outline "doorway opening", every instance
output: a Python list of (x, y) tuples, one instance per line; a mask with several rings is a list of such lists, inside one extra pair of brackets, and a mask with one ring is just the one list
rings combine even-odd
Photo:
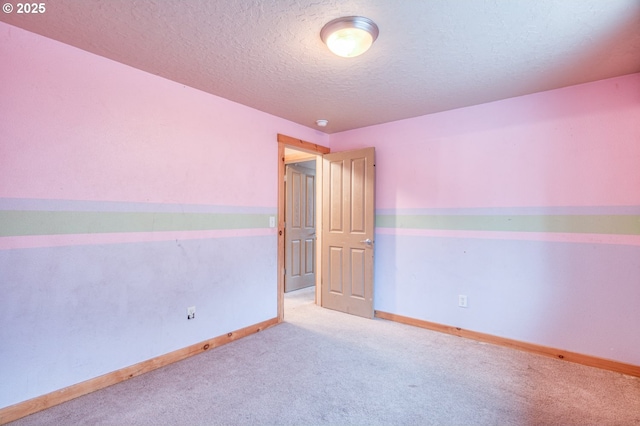
[[(315, 287), (315, 303), (323, 307), (372, 319), (374, 315), (373, 294), (375, 206), (374, 202), (375, 186), (375, 148), (369, 147), (334, 153), (330, 153), (328, 148), (282, 135), (278, 135), (278, 180), (278, 321), (284, 321), (284, 303), (285, 275), (291, 266), (286, 264), (287, 257), (290, 264), (296, 253), (299, 265), (302, 256), (300, 247), (303, 243), (309, 247), (304, 256), (315, 256), (315, 265), (312, 259), (307, 259), (308, 264), (313, 264)], [(311, 232), (296, 240), (297, 247), (288, 257), (286, 252), (287, 238), (287, 222), (293, 215), (287, 212), (285, 176), (288, 162), (296, 163), (315, 160), (316, 164), (314, 180), (318, 184), (315, 193), (314, 226), (319, 232), (311, 237)], [(300, 176), (297, 185), (302, 185)]]
[(294, 160), (290, 157), (297, 157), (298, 152), (285, 147), (285, 267), (284, 292), (288, 293), (315, 285), (315, 269), (316, 261), (315, 256), (316, 250), (315, 243), (317, 230), (316, 225), (316, 213), (315, 209), (317, 184), (316, 179), (316, 163), (315, 159)]
[[(321, 305), (321, 284), (322, 280), (321, 255), (319, 248), (321, 247), (322, 211), (322, 195), (318, 182), (322, 182), (322, 155), (330, 152), (329, 148), (283, 135), (278, 134), (278, 267), (278, 321), (284, 321), (284, 297), (287, 275), (298, 277), (306, 276), (302, 284), (296, 282), (293, 286), (300, 285), (304, 286), (311, 285), (315, 286), (315, 303)], [(304, 194), (306, 207), (312, 206), (313, 219), (309, 218), (309, 211), (304, 211), (300, 205), (297, 213), (293, 213), (294, 208), (287, 199), (287, 191), (294, 188), (293, 178), (295, 183)], [(308, 190), (312, 179), (309, 178), (309, 170), (313, 170), (314, 195), (310, 201)], [(310, 277), (308, 266), (297, 268), (291, 267), (293, 263), (300, 265), (313, 265), (313, 273)], [(300, 234), (291, 239), (291, 231), (297, 227)], [(304, 222), (308, 225), (312, 222), (314, 231), (310, 231), (311, 226), (298, 226)], [(298, 223), (294, 223), (293, 216), (297, 216)], [(287, 178), (287, 169), (289, 169), (290, 178)], [(287, 234), (287, 225), (290, 225), (289, 234)], [(291, 179), (288, 186), (284, 181)], [(293, 172), (295, 168), (299, 169), (297, 173)], [(291, 210), (287, 216), (287, 209)]]

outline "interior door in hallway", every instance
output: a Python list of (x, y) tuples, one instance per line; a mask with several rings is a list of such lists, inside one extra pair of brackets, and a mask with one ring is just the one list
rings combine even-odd
[(285, 278), (284, 291), (287, 292), (315, 285), (315, 190), (316, 186), (315, 175), (315, 169), (292, 164), (286, 167), (286, 201), (285, 224)]
[(323, 156), (323, 190), (322, 275), (322, 306), (328, 308), (368, 318), (373, 318), (374, 203), (375, 167), (375, 152), (373, 147), (359, 150), (327, 154)]

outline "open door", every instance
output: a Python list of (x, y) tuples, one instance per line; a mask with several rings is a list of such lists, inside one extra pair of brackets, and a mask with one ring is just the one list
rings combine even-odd
[(288, 292), (315, 285), (315, 251), (316, 231), (315, 218), (316, 214), (315, 209), (316, 184), (315, 179), (315, 168), (309, 168), (299, 164), (288, 164), (286, 168), (286, 181), (285, 246), (285, 278), (284, 291)]
[(375, 161), (374, 147), (358, 150), (323, 155), (322, 191), (323, 189), (322, 223), (322, 306), (328, 308), (368, 318), (373, 317), (374, 207)]

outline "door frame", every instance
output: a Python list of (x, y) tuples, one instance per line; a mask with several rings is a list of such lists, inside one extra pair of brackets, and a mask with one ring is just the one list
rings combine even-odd
[[(286, 209), (285, 185), (284, 181), (286, 169), (285, 147), (308, 153), (316, 157), (316, 182), (322, 182), (322, 155), (330, 153), (330, 148), (277, 133), (278, 150), (278, 199), (277, 216), (278, 220), (277, 233), (278, 238), (277, 271), (277, 317), (279, 322), (284, 321), (284, 278), (285, 256), (285, 236), (284, 217)], [(316, 201), (315, 205), (316, 215), (316, 274), (315, 278), (316, 294), (316, 304), (321, 305), (321, 288), (322, 278), (321, 250), (317, 249), (323, 245), (321, 236), (322, 224), (322, 189), (316, 186)], [(300, 161), (297, 159), (291, 162)]]

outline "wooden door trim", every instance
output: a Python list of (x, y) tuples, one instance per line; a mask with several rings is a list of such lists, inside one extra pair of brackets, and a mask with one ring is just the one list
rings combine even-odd
[[(277, 134), (278, 150), (278, 205), (277, 210), (278, 224), (277, 237), (278, 235), (277, 274), (277, 317), (279, 322), (284, 321), (284, 276), (285, 254), (284, 224), (285, 200), (285, 187), (284, 183), (285, 169), (285, 147), (287, 147), (308, 152), (318, 156), (315, 161), (317, 165), (321, 163), (321, 156), (330, 152), (329, 148), (324, 146), (294, 138), (287, 135)], [(316, 241), (316, 302), (320, 303), (319, 295), (321, 282), (321, 250), (317, 250), (322, 245), (321, 236), (322, 222), (321, 214), (317, 214), (322, 209), (321, 192), (316, 189), (316, 233), (318, 237)], [(322, 178), (322, 168), (316, 167), (316, 181)]]
[(309, 142), (303, 140), (280, 134), (277, 134), (277, 141), (286, 145), (293, 148), (310, 152), (318, 154), (326, 154), (330, 152), (330, 149), (321, 145)]

